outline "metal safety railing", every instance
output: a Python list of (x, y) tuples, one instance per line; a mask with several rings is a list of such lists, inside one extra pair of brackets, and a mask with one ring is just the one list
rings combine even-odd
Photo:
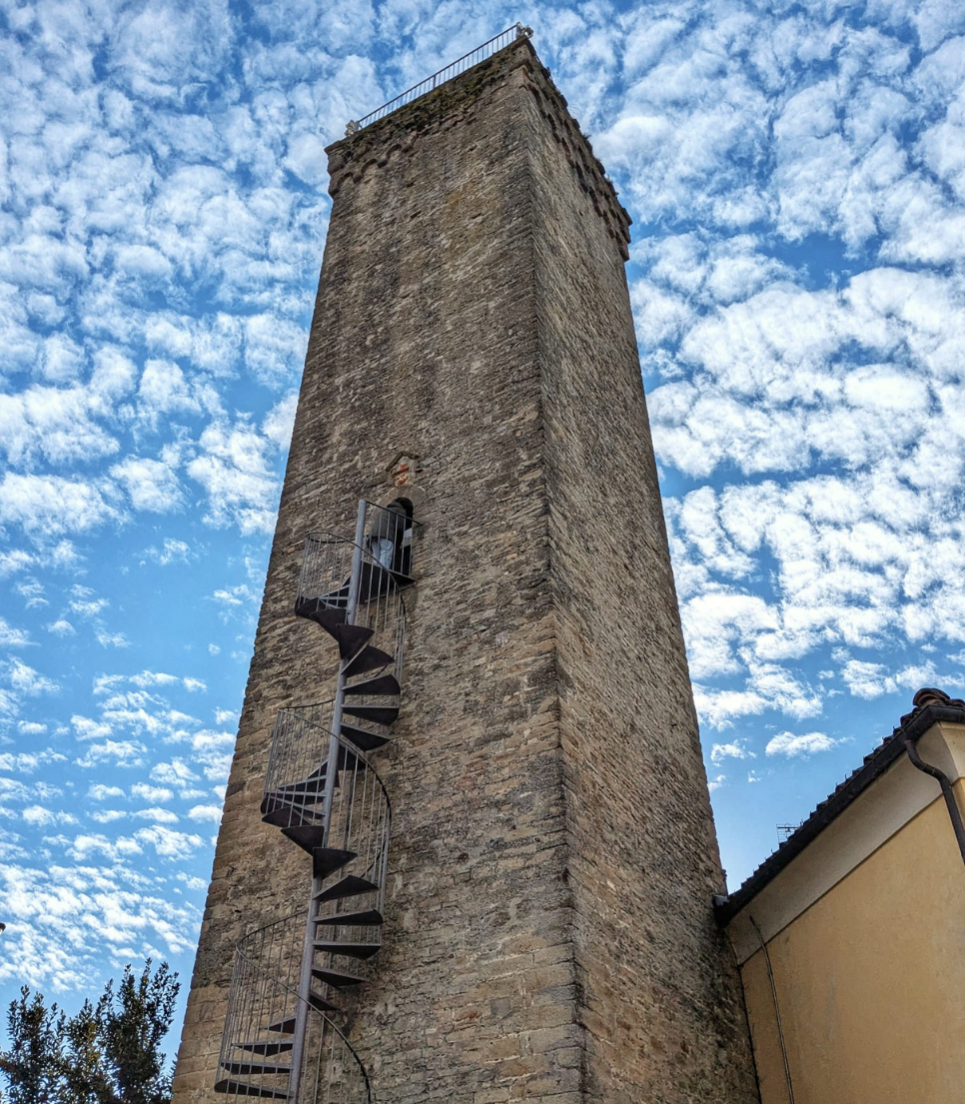
[[(371, 1098), (367, 1076), (355, 1051), (330, 1019), (300, 998), (297, 991), (302, 935), (300, 914), (284, 918), (249, 934), (237, 945), (225, 1026), (219, 1062), (223, 1076), (215, 1090), (234, 1099), (257, 1097), (287, 1100), (295, 1104), (369, 1104)], [(299, 1058), (298, 1076), (293, 1078), (294, 1045), (292, 1039), (296, 1021), (305, 1020), (304, 1043)]]
[(261, 810), (265, 821), (281, 828), (324, 823), (323, 805), (332, 721), (332, 701), (316, 705), (278, 710), (273, 728)]
[[(401, 591), (411, 584), (412, 522), (403, 513), (366, 503), (363, 544), (329, 533), (313, 532), (306, 538), (296, 600), (296, 610), (332, 625), (348, 618), (350, 607), (353, 625), (372, 630), (371, 644), (392, 658), (382, 666), (382, 673), (392, 673), (401, 683), (405, 638), (405, 606)], [(357, 594), (352, 594), (353, 560), (357, 553), (360, 561), (356, 575)], [(347, 686), (372, 678), (370, 671), (360, 678), (348, 671)]]
[(517, 23), (414, 86), (410, 88), (359, 120), (350, 122), (346, 129), (346, 136), (350, 135), (419, 98), (493, 55), (519, 37), (528, 37), (532, 35), (532, 29)]
[[(380, 925), (346, 926), (337, 923), (339, 913), (356, 915), (363, 910), (383, 911), (387, 863), (391, 826), (391, 809), (385, 788), (374, 769), (356, 747), (342, 736), (337, 736), (337, 772), (333, 783), (328, 787), (328, 771), (333, 760), (331, 754), (333, 702), (280, 710), (274, 727), (262, 808), (264, 819), (282, 829), (316, 825), (326, 828), (325, 846), (353, 853), (353, 857), (331, 876), (333, 881), (352, 875), (374, 886), (362, 902), (360, 895), (324, 902), (314, 917), (325, 925), (332, 942), (377, 946), (381, 944)], [(326, 792), (331, 793), (331, 807), (325, 808)]]

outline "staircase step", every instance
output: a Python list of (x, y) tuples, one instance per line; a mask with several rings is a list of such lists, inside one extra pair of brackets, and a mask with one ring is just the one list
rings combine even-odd
[(385, 706), (354, 704), (347, 701), (343, 707), (343, 713), (380, 724), (390, 725), (398, 718), (399, 706)]
[(263, 801), (262, 806), (263, 812), (262, 821), (280, 828), (314, 826), (321, 823), (323, 816), (322, 812), (309, 809), (304, 806), (281, 802), (272, 802), (267, 809), (268, 802)]
[(286, 827), (282, 829), (283, 834), (304, 850), (311, 853), (323, 846), (325, 834), (323, 826), (309, 825), (311, 826), (298, 826)]
[(394, 657), (382, 650), (373, 646), (364, 646), (342, 669), (342, 673), (347, 677), (352, 677), (364, 674), (368, 672), (384, 668), (394, 663)]
[(336, 913), (315, 918), (317, 923), (321, 925), (332, 926), (373, 926), (382, 924), (384, 920), (382, 913), (375, 909), (361, 911)]
[(338, 643), (340, 659), (344, 662), (358, 655), (363, 647), (374, 634), (374, 630), (365, 626), (342, 624), (337, 629), (334, 635)]
[(379, 563), (365, 562), (362, 568), (359, 592), (359, 600), (361, 604), (379, 596), (402, 589), (413, 584), (415, 579), (396, 570), (388, 569)]
[(308, 1002), (312, 1007), (318, 1011), (325, 1012), (338, 1011), (337, 1006), (326, 1000), (317, 993), (313, 991), (309, 993)]
[(389, 738), (360, 727), (343, 723), (340, 728), (340, 734), (363, 752), (370, 752), (376, 750), (389, 742)]
[(330, 968), (313, 967), (312, 972), (314, 977), (338, 989), (349, 987), (363, 982), (365, 978)]
[(291, 1099), (289, 1091), (250, 1083), (237, 1081), (232, 1079), (222, 1079), (214, 1084), (214, 1093), (231, 1093), (238, 1096), (248, 1096), (286, 1100)]
[(357, 856), (357, 852), (322, 846), (325, 835), (324, 827), (320, 825), (307, 825), (303, 826), (282, 827), (281, 832), (301, 848), (313, 856), (313, 876), (321, 880), (348, 863)]
[(264, 795), (262, 802), (262, 812), (266, 811), (274, 805), (282, 803), (298, 807), (306, 810), (324, 803), (324, 776), (318, 790), (306, 790), (301, 792), (278, 789), (267, 791)]
[(384, 675), (345, 687), (345, 695), (398, 695), (400, 691), (400, 685), (398, 679), (393, 675)]
[(294, 1043), (289, 1041), (271, 1042), (266, 1042), (256, 1041), (254, 1042), (246, 1042), (233, 1044), (239, 1049), (267, 1056), (272, 1056), (279, 1053), (288, 1052), (293, 1049)]
[(368, 959), (377, 953), (381, 947), (381, 943), (362, 943), (342, 942), (331, 940), (321, 940), (313, 942), (313, 947), (318, 951), (331, 954), (337, 954), (360, 959)]
[(291, 1073), (291, 1065), (286, 1063), (278, 1063), (251, 1061), (229, 1061), (219, 1063), (228, 1073), (239, 1075), (286, 1074)]
[(294, 1032), (296, 1024), (296, 1020), (294, 1016), (290, 1016), (274, 1022), (268, 1025), (266, 1030), (283, 1034), (290, 1034)]
[(334, 607), (326, 604), (321, 598), (301, 598), (295, 601), (295, 615), (313, 620), (332, 636), (337, 638), (336, 634), (338, 627), (346, 621), (346, 610), (341, 607)]
[(321, 879), (325, 878), (358, 856), (356, 852), (331, 848), (318, 848), (313, 851), (313, 877)]
[(331, 886), (319, 892), (314, 898), (319, 903), (346, 898), (378, 890), (378, 885), (364, 878), (354, 875), (347, 875)]
[(396, 583), (391, 572), (379, 563), (363, 562), (362, 569), (360, 573), (359, 598), (359, 604), (364, 605), (381, 596), (393, 592), (396, 588)]
[(272, 792), (288, 796), (309, 797), (325, 793), (324, 792), (327, 775), (327, 761), (315, 771), (302, 780), (277, 786)]

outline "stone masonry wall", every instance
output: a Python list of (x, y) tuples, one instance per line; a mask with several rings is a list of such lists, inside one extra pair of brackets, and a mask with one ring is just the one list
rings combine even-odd
[[(402, 711), (390, 746), (372, 758), (393, 802), (393, 830), (383, 947), (339, 1018), (369, 1071), (375, 1101), (405, 1104), (437, 1100), (490, 1104), (519, 1099), (558, 1104), (592, 1100), (746, 1102), (730, 982), (709, 923), (709, 897), (719, 878), (645, 421), (622, 266), (627, 221), (586, 145), (560, 146), (533, 88), (549, 102), (557, 95), (524, 39), (439, 90), (329, 149), (334, 203), (293, 439), (175, 1080), (174, 1104), (218, 1099), (213, 1091), (234, 943), (249, 929), (307, 906), (311, 860), (258, 817), (273, 715), (280, 706), (321, 700), (332, 686), (334, 647), (319, 628), (292, 615), (302, 538), (312, 527), (351, 534), (357, 498), (387, 503), (397, 495), (390, 469), (401, 452), (408, 457), (419, 529), (409, 610)], [(597, 441), (612, 419), (605, 395), (628, 408), (615, 419), (625, 459), (607, 458)], [(621, 628), (605, 629), (628, 592), (644, 604)], [(602, 526), (620, 527), (648, 545), (642, 552)], [(609, 837), (622, 823), (631, 844), (613, 848)], [(601, 906), (598, 892), (608, 878), (617, 887)], [(669, 761), (679, 776), (670, 783), (659, 773)], [(642, 776), (627, 790), (627, 764)]]
[(616, 1104), (757, 1101), (740, 986), (732, 953), (713, 922), (712, 895), (724, 891), (663, 519), (624, 268), (625, 255), (588, 188), (582, 137), (555, 89), (535, 73), (527, 80), (537, 216), (536, 261), (547, 486), (551, 521), (551, 573), (557, 619), (557, 664), (567, 806), (568, 878), (574, 897), (577, 988), (587, 1051), (586, 1099)]

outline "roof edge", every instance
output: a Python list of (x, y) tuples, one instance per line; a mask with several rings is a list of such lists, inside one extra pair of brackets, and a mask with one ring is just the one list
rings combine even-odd
[(943, 691), (920, 690), (915, 696), (916, 709), (902, 717), (899, 725), (848, 779), (840, 785), (776, 851), (771, 854), (733, 894), (715, 899), (715, 917), (719, 926), (724, 927), (744, 908), (826, 828), (905, 753), (905, 740), (916, 742), (937, 723), (965, 724), (965, 701), (950, 698)]

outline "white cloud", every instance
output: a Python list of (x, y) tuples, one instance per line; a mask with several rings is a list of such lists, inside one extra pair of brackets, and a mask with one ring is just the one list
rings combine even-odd
[(39, 805), (34, 805), (26, 808), (22, 811), (22, 818), (29, 824), (36, 826), (48, 826), (62, 823), (74, 819), (61, 814), (59, 815)]
[(182, 369), (176, 362), (153, 359), (146, 362), (138, 390), (139, 405), (142, 416), (155, 426), (161, 414), (197, 414), (201, 412), (201, 405)]
[(95, 367), (90, 379), (90, 388), (94, 395), (107, 400), (117, 400), (125, 397), (132, 391), (138, 373), (134, 362), (118, 348), (106, 346), (98, 350), (94, 356)]
[(162, 825), (156, 825), (138, 830), (134, 835), (138, 841), (152, 845), (159, 856), (168, 859), (182, 859), (190, 857), (195, 851), (202, 847), (204, 842), (201, 837), (195, 834), (183, 833), (167, 828)]
[(210, 821), (216, 823), (220, 823), (222, 816), (222, 810), (221, 806), (215, 805), (196, 805), (190, 809), (188, 815), (192, 820), (201, 821)]
[(787, 669), (776, 664), (752, 664), (743, 689), (723, 689), (699, 683), (694, 684), (695, 703), (702, 721), (715, 728), (722, 729), (730, 727), (737, 718), (761, 714), (769, 710), (777, 710), (798, 720), (819, 714), (823, 708), (821, 694), (798, 679)]
[(137, 783), (131, 786), (131, 796), (150, 802), (160, 802), (172, 800), (173, 795), (173, 791), (165, 787), (152, 786), (145, 783)]
[(124, 792), (121, 788), (100, 783), (96, 783), (89, 787), (88, 794), (94, 801), (103, 801), (113, 797), (124, 797)]
[(130, 676), (129, 681), (134, 685), (141, 688), (155, 687), (160, 686), (170, 686), (178, 682), (178, 677), (165, 672), (158, 672), (145, 670), (136, 675)]
[(144, 766), (146, 750), (145, 746), (138, 741), (126, 740), (117, 741), (109, 739), (102, 742), (91, 744), (84, 756), (76, 760), (77, 765), (87, 769), (112, 763), (117, 766), (127, 768), (135, 768)]
[[(0, 770), (30, 774), (35, 773), (39, 767), (53, 763), (66, 761), (66, 755), (47, 749), (38, 752), (0, 753)], [(30, 735), (40, 735), (45, 730), (44, 726), (37, 726), (20, 724), (20, 731)], [(40, 728), (41, 732), (35, 730)]]
[(110, 492), (99, 483), (53, 475), (20, 474), (8, 470), (0, 483), (0, 523), (22, 528), (27, 534), (36, 538), (70, 533), (82, 533), (96, 529), (107, 523), (121, 520), (123, 514), (110, 500)]
[(70, 610), (85, 618), (94, 618), (110, 605), (109, 599), (102, 597), (94, 597), (94, 590), (76, 583), (71, 589)]
[(746, 741), (740, 739), (727, 743), (716, 743), (712, 746), (710, 758), (712, 763), (718, 766), (727, 759), (740, 759), (755, 758), (755, 754), (746, 747)]
[(17, 727), (19, 732), (25, 735), (32, 736), (40, 736), (46, 734), (47, 730), (47, 725), (39, 722), (32, 722), (24, 720), (19, 720)]
[(144, 809), (136, 810), (132, 815), (139, 818), (148, 819), (156, 823), (163, 823), (170, 824), (177, 823), (179, 819), (178, 815), (170, 810), (158, 807), (150, 807)]
[(165, 538), (160, 549), (153, 547), (149, 548), (146, 553), (152, 560), (163, 566), (167, 566), (173, 563), (187, 563), (193, 558), (191, 548), (187, 542), (173, 538)]
[(293, 430), (298, 398), (297, 392), (292, 392), (279, 401), (272, 409), (265, 418), (262, 425), (262, 431), (266, 437), (273, 441), (279, 449), (287, 449), (290, 443)]
[(6, 679), (15, 691), (31, 696), (54, 693), (60, 689), (58, 684), (24, 663), (15, 657), (6, 664)]
[(818, 753), (830, 750), (840, 742), (820, 732), (814, 732), (797, 735), (787, 731), (774, 736), (768, 743), (765, 750), (767, 756), (784, 756), (788, 758), (794, 758), (809, 757)]
[(122, 837), (115, 840), (111, 840), (101, 834), (88, 834), (84, 833), (75, 837), (70, 846), (71, 857), (78, 861), (88, 860), (92, 855), (101, 854), (114, 862), (141, 853), (141, 846), (133, 839)]
[(26, 630), (18, 629), (11, 626), (4, 618), (0, 617), (0, 646), (16, 647), (30, 644), (30, 635)]
[(113, 735), (113, 729), (110, 724), (94, 720), (75, 713), (70, 719), (78, 740), (102, 739)]
[(132, 507), (136, 510), (144, 510), (157, 513), (169, 512), (178, 508), (182, 503), (183, 497), (176, 473), (172, 465), (173, 456), (169, 456), (168, 460), (156, 460), (148, 458), (129, 456), (109, 470), (113, 478), (123, 484), (130, 498)]
[(16, 549), (8, 552), (0, 552), (0, 578), (22, 571), (36, 562), (34, 556), (23, 550)]
[(206, 429), (199, 440), (200, 454), (186, 465), (188, 474), (203, 486), (208, 496), (208, 509), (204, 520), (216, 528), (236, 524), (243, 534), (270, 532), (274, 525), (276, 500), (279, 488), (277, 480), (267, 463), (268, 440), (244, 424), (232, 427), (216, 423)]
[(871, 700), (885, 694), (895, 693), (902, 689), (914, 691), (924, 686), (934, 685), (938, 681), (935, 666), (932, 662), (907, 666), (894, 672), (889, 672), (883, 664), (849, 659), (845, 663), (841, 673), (844, 681), (852, 695), (867, 700)]
[(91, 813), (91, 819), (97, 823), (106, 824), (115, 822), (127, 818), (128, 812), (121, 810), (102, 810)]
[(97, 422), (97, 404), (91, 394), (81, 387), (33, 387), (17, 395), (0, 395), (0, 442), (10, 464), (16, 467), (29, 466), (41, 458), (53, 464), (69, 464), (77, 461), (88, 462), (117, 453), (118, 441)]
[(44, 585), (34, 578), (30, 578), (15, 584), (14, 590), (23, 597), (27, 608), (38, 608), (47, 605), (48, 601), (44, 596)]

